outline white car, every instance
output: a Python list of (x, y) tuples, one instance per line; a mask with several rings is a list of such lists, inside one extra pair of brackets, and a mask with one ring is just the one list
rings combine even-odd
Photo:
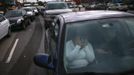
[(9, 20), (7, 19), (2, 15), (0, 15), (0, 39), (1, 39), (6, 36), (10, 36), (11, 33), (10, 24)]

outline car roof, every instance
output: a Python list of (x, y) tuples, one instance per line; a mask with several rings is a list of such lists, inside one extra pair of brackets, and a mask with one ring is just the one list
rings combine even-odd
[(133, 16), (134, 18), (134, 15), (129, 13), (117, 11), (102, 10), (96, 10), (92, 11), (88, 11), (78, 12), (74, 12), (62, 14), (58, 15), (61, 16), (64, 18), (65, 23), (72, 22), (81, 21), (88, 20), (101, 19), (110, 18), (125, 17), (129, 17)]

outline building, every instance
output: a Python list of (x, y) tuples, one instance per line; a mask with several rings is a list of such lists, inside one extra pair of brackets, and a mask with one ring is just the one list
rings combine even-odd
[(4, 12), (4, 13), (9, 10), (16, 9), (16, 4), (17, 0), (0, 0), (0, 12)]

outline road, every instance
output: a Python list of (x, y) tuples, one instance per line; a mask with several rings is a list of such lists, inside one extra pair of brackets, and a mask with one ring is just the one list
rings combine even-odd
[(6, 37), (1, 40), (0, 41), (0, 75), (46, 75), (46, 70), (42, 68), (38, 67), (35, 64), (34, 66), (33, 60), (33, 56), (37, 54), (37, 53), (41, 53), (45, 52), (44, 47), (44, 22), (42, 17), (40, 16), (36, 16), (36, 19), (24, 30), (17, 30), (13, 31), (12, 36), (8, 38)]

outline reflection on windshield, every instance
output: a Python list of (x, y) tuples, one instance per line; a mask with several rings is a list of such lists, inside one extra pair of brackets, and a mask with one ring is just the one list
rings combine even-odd
[(68, 73), (79, 72), (87, 72), (106, 73), (116, 73), (126, 71), (133, 69), (134, 69), (134, 31), (133, 33), (134, 27), (134, 19), (130, 18), (128, 19), (109, 19), (93, 21), (88, 21), (76, 23), (69, 23), (71, 24), (67, 25), (66, 32), (65, 50), (64, 51), (64, 66), (66, 70)]
[(56, 9), (63, 9), (67, 8), (66, 4), (64, 3), (51, 3), (47, 5), (47, 9), (49, 10)]
[(11, 12), (7, 12), (5, 15), (7, 18), (12, 17), (17, 17), (22, 16), (22, 13), (19, 11), (9, 11)]

